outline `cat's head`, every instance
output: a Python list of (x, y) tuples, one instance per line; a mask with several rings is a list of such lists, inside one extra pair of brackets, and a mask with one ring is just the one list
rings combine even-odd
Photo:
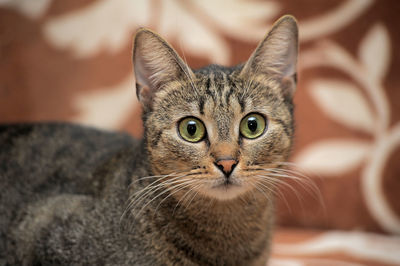
[(293, 133), (293, 109), (292, 98), (296, 84), (296, 66), (298, 47), (298, 31), (295, 19), (290, 16), (285, 16), (276, 22), (272, 29), (261, 42), (245, 64), (231, 68), (212, 65), (196, 71), (191, 70), (166, 41), (156, 34), (146, 29), (141, 29), (137, 32), (134, 43), (133, 59), (136, 79), (137, 95), (142, 104), (146, 143), (152, 172), (156, 175), (169, 175), (169, 186), (179, 187), (183, 190), (191, 189), (203, 195), (223, 200), (231, 199), (264, 185), (265, 176), (287, 159), (291, 149)]

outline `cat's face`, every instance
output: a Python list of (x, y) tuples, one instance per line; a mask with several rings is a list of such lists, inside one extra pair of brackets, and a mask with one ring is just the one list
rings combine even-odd
[(192, 190), (204, 195), (222, 200), (231, 199), (266, 184), (261, 181), (269, 170), (278, 166), (287, 159), (291, 148), (293, 132), (292, 101), (291, 97), (295, 86), (295, 69), (297, 50), (297, 29), (295, 21), (290, 17), (285, 17), (278, 22), (243, 67), (229, 68), (210, 66), (193, 73), (167, 44), (155, 34), (146, 30), (139, 31), (135, 40), (134, 61), (138, 92), (138, 96), (144, 107), (145, 134), (150, 161), (153, 173), (157, 175), (169, 175), (170, 187), (175, 186), (183, 191)]

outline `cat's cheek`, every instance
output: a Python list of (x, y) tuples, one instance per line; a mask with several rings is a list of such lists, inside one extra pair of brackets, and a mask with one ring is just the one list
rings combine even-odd
[(244, 163), (264, 165), (286, 160), (287, 155), (288, 155), (291, 148), (292, 142), (291, 138), (288, 137), (281, 125), (277, 124), (272, 121), (269, 126), (267, 130), (263, 135), (256, 139), (244, 139), (242, 145), (242, 155), (244, 159)]
[(207, 146), (204, 142), (194, 143), (190, 143), (181, 139), (180, 137), (176, 136), (173, 130), (169, 131), (164, 131), (156, 147), (150, 150), (152, 163), (156, 168), (157, 174), (169, 174), (175, 172), (186, 172), (206, 165), (203, 160), (207, 157)]

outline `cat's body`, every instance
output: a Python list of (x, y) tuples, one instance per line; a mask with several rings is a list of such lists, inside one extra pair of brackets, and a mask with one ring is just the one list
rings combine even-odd
[[(110, 237), (124, 236), (118, 226), (119, 218), (113, 219), (115, 229), (109, 223), (112, 216), (121, 217), (120, 210), (126, 200), (127, 186), (134, 167), (132, 154), (139, 147), (129, 136), (102, 132), (87, 128), (63, 124), (27, 124), (25, 125), (10, 125), (0, 128), (0, 159), (1, 163), (0, 212), (0, 256), (3, 262), (13, 265), (89, 264), (94, 265), (102, 261), (106, 262), (103, 256), (110, 256), (122, 247), (119, 241), (109, 245)], [(112, 183), (124, 180), (127, 184), (120, 184), (120, 193), (112, 192)], [(108, 208), (107, 212), (101, 214), (101, 219), (95, 218), (101, 208)], [(104, 241), (91, 241), (87, 235), (100, 239), (104, 237)], [(108, 193), (114, 194), (108, 198)], [(112, 265), (114, 260), (108, 260)]]
[[(295, 21), (289, 16), (280, 20), (246, 65), (230, 68), (212, 65), (194, 72), (185, 66), (170, 47), (156, 35), (146, 30), (139, 31), (136, 37), (134, 59), (138, 96), (144, 108), (143, 118), (145, 130), (144, 141), (135, 140), (124, 134), (104, 132), (83, 127), (65, 124), (34, 124), (1, 126), (0, 132), (0, 264), (11, 265), (77, 265), (265, 265), (268, 258), (273, 217), (273, 199), (274, 183), (271, 177), (279, 177), (279, 168), (289, 155), (293, 136), (293, 107), (291, 97), (295, 80), (294, 62), (286, 62), (297, 45), (297, 30)], [(276, 63), (278, 55), (270, 57), (275, 61), (261, 60), (265, 53), (270, 56), (277, 40), (287, 49), (282, 49), (282, 60)], [(269, 70), (261, 74), (260, 69)]]
[[(176, 207), (177, 202), (172, 198), (163, 202), (155, 212), (157, 206), (164, 197), (154, 200), (148, 209), (142, 211), (140, 218), (130, 217), (128, 221), (119, 221), (125, 210), (129, 195), (128, 186), (139, 177), (149, 175), (145, 164), (146, 156), (138, 142), (123, 134), (108, 133), (87, 128), (65, 124), (29, 124), (14, 126), (0, 127), (1, 160), (0, 215), (0, 257), (12, 265), (28, 264), (67, 265), (75, 264), (90, 265), (158, 265), (162, 264), (205, 265), (241, 265), (248, 264), (264, 250), (268, 238), (262, 234), (269, 234), (265, 221), (257, 225), (258, 216), (262, 216), (256, 202), (248, 202), (245, 213), (242, 205), (236, 206), (218, 207), (209, 202), (198, 213), (186, 214), (191, 211), (184, 206)], [(145, 180), (133, 187), (131, 194), (150, 183)], [(247, 224), (253, 232), (245, 230), (248, 235), (234, 235), (243, 231)], [(265, 216), (272, 211), (267, 208), (262, 208)], [(172, 254), (181, 253), (179, 261), (176, 256), (170, 256), (169, 252)], [(244, 255), (247, 260), (238, 259)], [(242, 222), (238, 217), (246, 217)], [(255, 245), (254, 252), (249, 248)]]

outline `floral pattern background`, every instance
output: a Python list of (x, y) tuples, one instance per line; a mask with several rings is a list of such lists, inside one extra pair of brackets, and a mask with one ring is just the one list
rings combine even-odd
[(400, 103), (400, 54), (398, 50), (400, 39), (398, 32), (400, 4), (395, 0), (335, 0), (323, 1), (301, 0), (164, 0), (69, 0), (0, 0), (0, 122), (49, 121), (59, 120), (75, 122), (107, 129), (127, 131), (137, 137), (141, 136), (140, 106), (136, 100), (131, 62), (132, 36), (141, 25), (151, 28), (168, 40), (193, 68), (212, 63), (232, 65), (245, 61), (276, 19), (287, 13), (295, 15), (299, 21), (300, 33), (299, 83), (295, 98), (297, 127), (296, 144), (292, 158), (296, 170), (309, 177), (317, 185), (320, 196), (300, 184), (289, 183), (296, 192), (287, 187), (282, 187), (282, 195), (278, 201), (278, 223), (280, 227), (276, 234), (271, 265), (400, 265)]

